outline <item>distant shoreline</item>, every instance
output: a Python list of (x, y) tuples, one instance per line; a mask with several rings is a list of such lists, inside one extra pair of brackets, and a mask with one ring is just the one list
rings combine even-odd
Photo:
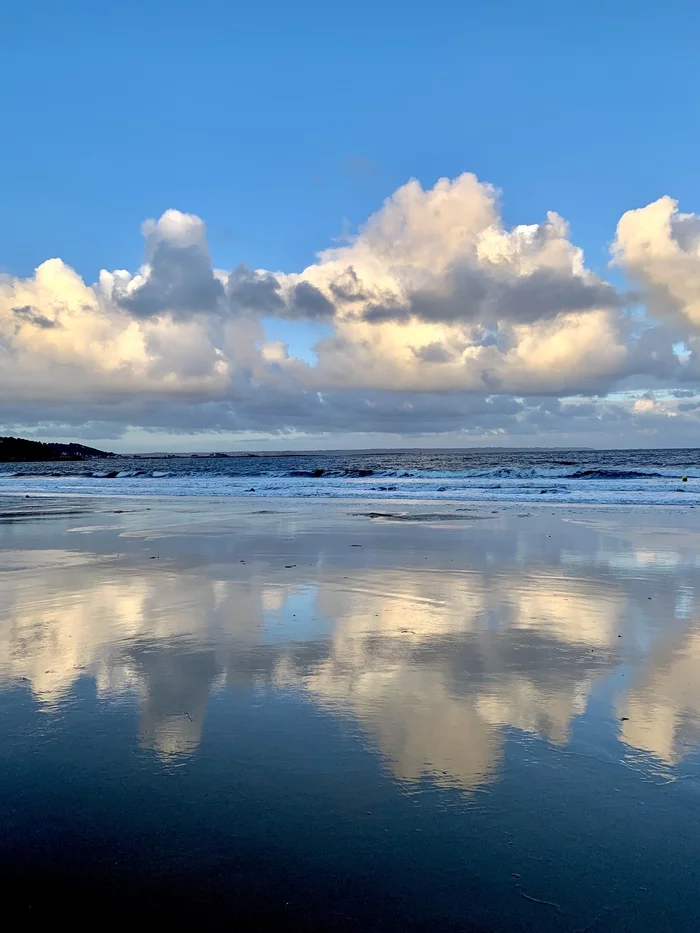
[(339, 448), (292, 450), (288, 449), (269, 450), (213, 451), (172, 451), (120, 452), (106, 451), (79, 443), (42, 442), (14, 437), (0, 437), (0, 463), (35, 463), (76, 462), (103, 459), (144, 460), (178, 460), (187, 459), (208, 460), (302, 458), (319, 458), (383, 456), (458, 456), (501, 455), (511, 457), (517, 455), (596, 453), (645, 454), (699, 451), (700, 447), (622, 448), (568, 447), (564, 446), (536, 447), (486, 446), (474, 447), (413, 447)]

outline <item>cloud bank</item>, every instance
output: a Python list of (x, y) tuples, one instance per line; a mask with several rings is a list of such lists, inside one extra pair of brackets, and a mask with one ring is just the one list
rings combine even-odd
[[(690, 443), (688, 433), (699, 426), (700, 216), (681, 213), (669, 196), (621, 216), (610, 252), (614, 279), (623, 271), (629, 285), (622, 289), (589, 269), (564, 220), (551, 211), (540, 224), (504, 226), (497, 190), (468, 173), (425, 190), (414, 180), (399, 188), (350, 240), (320, 253), (315, 263), (297, 273), (251, 269), (240, 263), (232, 271), (213, 268), (202, 219), (173, 210), (143, 224), (144, 263), (137, 272), (103, 270), (91, 285), (58, 258), (47, 259), (28, 279), (0, 275), (0, 424), (8, 431), (19, 425), (41, 432), (118, 438), (127, 428), (172, 433), (255, 432), (280, 438), (280, 447), (299, 435), (445, 438), (456, 443), (638, 443), (642, 446)], [(295, 357), (275, 333), (275, 321), (323, 323), (326, 335), (315, 344), (313, 361)]]

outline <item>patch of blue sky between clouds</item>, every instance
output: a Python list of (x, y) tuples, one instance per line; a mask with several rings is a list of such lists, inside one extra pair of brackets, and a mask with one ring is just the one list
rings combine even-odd
[(290, 321), (274, 318), (267, 318), (262, 321), (268, 343), (269, 342), (281, 341), (287, 345), (289, 355), (304, 361), (311, 365), (316, 365), (317, 357), (314, 347), (318, 341), (333, 334), (333, 330), (331, 326), (321, 323), (306, 321)]

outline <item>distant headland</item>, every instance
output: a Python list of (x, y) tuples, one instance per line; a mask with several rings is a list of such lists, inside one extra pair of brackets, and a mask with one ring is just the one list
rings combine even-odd
[(114, 453), (104, 451), (77, 443), (46, 443), (14, 437), (0, 437), (0, 462), (33, 462), (79, 460), (96, 458), (113, 457)]

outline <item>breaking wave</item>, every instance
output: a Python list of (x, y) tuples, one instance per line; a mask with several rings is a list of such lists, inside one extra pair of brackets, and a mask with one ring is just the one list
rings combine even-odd
[(618, 504), (700, 504), (700, 450), (645, 451), (571, 451), (564, 454), (544, 451), (389, 451), (240, 456), (115, 457), (91, 461), (5, 464), (0, 472), (0, 493), (35, 495), (136, 496), (216, 496), (444, 501), (449, 500), (521, 502), (525, 501)]

